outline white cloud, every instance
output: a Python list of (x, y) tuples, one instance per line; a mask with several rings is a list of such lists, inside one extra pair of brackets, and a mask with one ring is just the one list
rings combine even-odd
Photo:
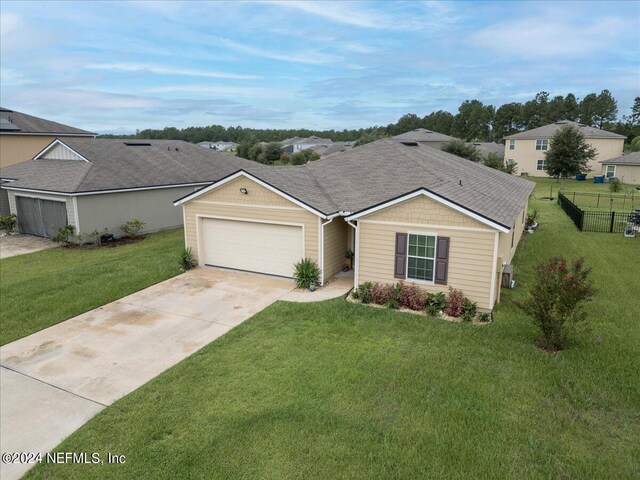
[(261, 77), (253, 75), (246, 75), (222, 72), (196, 70), (166, 67), (160, 65), (136, 63), (131, 63), (122, 62), (118, 63), (94, 63), (86, 65), (85, 68), (89, 69), (131, 72), (147, 72), (157, 74), (215, 78), (232, 79), (253, 80)]
[(620, 47), (624, 44), (623, 40), (639, 36), (631, 22), (619, 17), (601, 17), (586, 25), (582, 22), (570, 21), (554, 12), (549, 12), (520, 20), (497, 23), (481, 30), (471, 36), (472, 44), (494, 50), (507, 55), (519, 57), (554, 57), (559, 56), (588, 57), (597, 51), (611, 50), (620, 40)]
[(229, 48), (249, 55), (282, 61), (307, 64), (316, 65), (321, 65), (335, 62), (340, 59), (332, 55), (325, 54), (321, 52), (308, 50), (291, 53), (282, 53), (248, 45), (233, 41), (228, 39), (221, 38), (216, 40), (221, 44)]

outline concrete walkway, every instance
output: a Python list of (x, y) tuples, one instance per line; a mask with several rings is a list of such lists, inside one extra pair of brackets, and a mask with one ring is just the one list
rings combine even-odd
[(5, 235), (0, 238), (0, 259), (8, 258), (13, 256), (25, 254), (56, 247), (59, 245), (49, 239), (30, 235), (17, 234), (15, 235)]
[[(293, 289), (293, 281), (272, 277), (206, 268), (191, 271), (1, 347), (0, 352), (0, 442), (3, 452), (48, 452), (102, 409), (134, 390), (282, 297)], [(33, 465), (25, 464), (0, 464), (0, 477), (4, 480), (19, 478)]]
[(308, 291), (310, 290), (295, 289), (284, 295), (281, 300), (293, 302), (311, 302), (327, 300), (344, 296), (353, 289), (354, 283), (353, 271), (348, 272), (341, 272), (337, 274), (322, 287), (313, 292)]

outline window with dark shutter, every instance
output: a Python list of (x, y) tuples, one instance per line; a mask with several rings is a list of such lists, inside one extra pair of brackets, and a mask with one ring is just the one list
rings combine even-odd
[(450, 237), (438, 237), (437, 240), (436, 262), (435, 283), (436, 284), (446, 285), (448, 277), (448, 266)]
[(407, 244), (407, 233), (396, 233), (395, 258), (394, 278), (404, 279), (406, 276), (406, 266)]

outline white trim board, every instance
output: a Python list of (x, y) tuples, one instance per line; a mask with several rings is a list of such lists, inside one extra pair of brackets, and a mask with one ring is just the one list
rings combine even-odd
[(327, 219), (327, 215), (311, 207), (254, 176), (243, 170), (239, 171), (216, 182), (210, 184), (209, 186), (192, 193), (175, 201), (173, 206), (178, 206), (190, 201), (199, 196), (209, 192), (234, 180), (241, 177), (244, 177), (279, 195), (306, 210), (318, 216), (323, 219)]
[(413, 192), (362, 211), (346, 218), (347, 221), (356, 220), (362, 217), (420, 196), (425, 196), (476, 220), (506, 234), (511, 230), (501, 225), (488, 219), (426, 190), (427, 189), (420, 189)]
[(31, 195), (27, 194), (15, 193), (14, 196), (17, 197), (22, 197), (29, 198), (46, 200), (59, 202), (66, 203), (67, 199), (61, 196), (53, 197), (55, 196), (39, 195)]

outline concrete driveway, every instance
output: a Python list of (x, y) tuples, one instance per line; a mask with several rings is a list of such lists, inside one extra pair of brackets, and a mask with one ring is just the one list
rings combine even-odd
[(30, 235), (20, 234), (16, 234), (14, 235), (5, 235), (0, 238), (0, 259), (6, 258), (14, 256), (38, 251), (60, 246), (49, 239)]
[[(2, 452), (48, 452), (98, 412), (220, 336), (291, 291), (294, 286), (293, 281), (258, 275), (204, 268), (194, 270), (6, 345), (0, 348), (0, 415)], [(0, 476), (3, 480), (17, 478), (32, 465), (1, 464)]]

